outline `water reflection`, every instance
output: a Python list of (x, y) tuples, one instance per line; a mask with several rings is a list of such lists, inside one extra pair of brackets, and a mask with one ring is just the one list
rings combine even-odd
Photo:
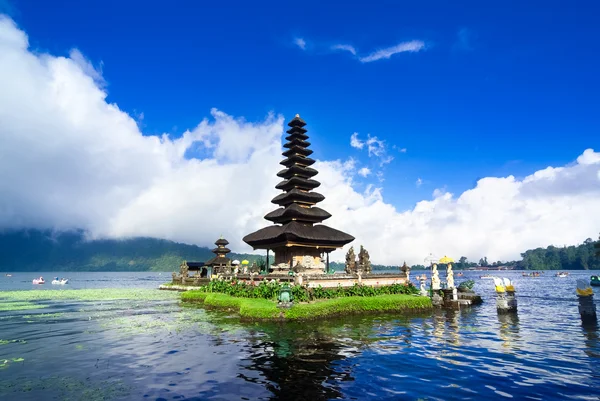
[(502, 346), (506, 348), (514, 348), (516, 343), (521, 339), (519, 332), (519, 318), (517, 313), (503, 313), (498, 314), (499, 330), (499, 335), (503, 342)]
[(600, 357), (600, 353), (599, 346), (600, 345), (598, 331), (599, 327), (597, 322), (592, 322), (590, 323), (582, 323), (582, 331), (584, 338), (585, 349), (584, 351), (589, 357), (596, 358)]
[[(335, 362), (345, 359), (353, 350), (347, 347), (333, 336), (330, 330), (305, 330), (297, 325), (285, 324), (283, 325), (263, 325), (260, 332), (251, 332), (249, 340), (251, 347), (251, 352), (248, 356), (246, 369), (253, 372), (259, 372), (266, 386), (273, 394), (272, 399), (326, 400), (344, 398), (338, 383), (354, 380), (350, 370), (337, 371), (333, 366)], [(247, 374), (243, 371), (237, 376), (253, 383), (257, 381), (254, 374)]]

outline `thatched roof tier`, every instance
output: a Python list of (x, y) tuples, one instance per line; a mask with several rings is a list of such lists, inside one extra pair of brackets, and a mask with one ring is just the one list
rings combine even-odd
[[(292, 141), (295, 139), (303, 140), (305, 141), (309, 138), (308, 135), (298, 132), (291, 133), (292, 129), (287, 132), (291, 134), (285, 137), (286, 142), (287, 141)], [(306, 130), (303, 131), (306, 132)]]
[(218, 255), (219, 254), (226, 254), (231, 252), (232, 251), (228, 248), (224, 247), (218, 247), (213, 249), (212, 249), (211, 253), (212, 252)]
[(308, 156), (312, 154), (313, 152), (312, 150), (302, 147), (294, 145), (288, 150), (282, 153), (283, 156), (288, 157), (292, 156), (293, 155), (299, 155)]
[(321, 208), (315, 207), (304, 207), (292, 202), (292, 204), (284, 208), (280, 208), (265, 215), (265, 219), (277, 223), (284, 224), (294, 220), (310, 223), (319, 223), (331, 217), (331, 214)]
[(282, 226), (278, 225), (273, 225), (259, 230), (244, 237), (243, 240), (255, 249), (271, 249), (281, 246), (294, 244), (300, 246), (340, 248), (354, 240), (354, 237), (343, 232), (324, 225), (308, 225), (293, 221)]
[(287, 180), (285, 180), (277, 184), (276, 188), (281, 190), (286, 191), (296, 188), (307, 190), (310, 190), (318, 187), (322, 184), (315, 180), (302, 178), (297, 176), (295, 176)]
[(306, 148), (306, 147), (310, 146), (310, 142), (297, 138), (293, 138), (283, 145), (284, 148), (291, 148), (294, 146), (302, 147)]
[(309, 205), (318, 203), (326, 198), (321, 194), (316, 192), (309, 192), (294, 188), (294, 189), (276, 196), (270, 201), (273, 203), (282, 206), (286, 206), (293, 203), (300, 203)]
[(205, 262), (205, 266), (226, 265), (231, 261), (231, 259), (227, 257), (216, 256)]
[(301, 165), (304, 166), (309, 166), (315, 163), (315, 160), (312, 159), (301, 155), (293, 155), (280, 162), (280, 164), (289, 167), (295, 164)]
[(306, 124), (306, 122), (298, 115), (296, 115), (287, 125), (293, 128), (295, 127), (299, 127), (301, 128), (305, 126)]
[(299, 176), (303, 178), (309, 178), (314, 176), (318, 174), (318, 171), (312, 168), (297, 165), (293, 165), (277, 173), (277, 176), (287, 179), (289, 179), (294, 176)]
[(229, 243), (226, 239), (222, 238), (219, 238), (215, 243), (215, 245), (220, 246), (218, 245), (222, 245), (224, 246), (229, 244)]

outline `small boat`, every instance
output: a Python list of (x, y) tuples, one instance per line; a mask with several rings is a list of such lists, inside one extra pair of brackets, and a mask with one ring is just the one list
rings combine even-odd
[(63, 278), (59, 280), (59, 279), (57, 276), (52, 282), (53, 285), (63, 285), (68, 284), (68, 279)]
[(590, 280), (590, 286), (600, 286), (600, 277), (593, 275)]
[(560, 277), (563, 278), (568, 277), (568, 272), (559, 272), (555, 274), (556, 277)]
[(493, 279), (494, 277), (490, 275), (483, 275), (479, 277), (481, 278), (479, 279)]
[(41, 278), (34, 279), (32, 280), (32, 284), (36, 285), (41, 284), (45, 284), (45, 279), (44, 281), (43, 277), (39, 277)]
[(12, 277), (12, 274), (7, 274), (9, 273), (5, 274), (6, 277)]
[(464, 274), (462, 272), (458, 272), (460, 273), (457, 273), (457, 277), (462, 277)]

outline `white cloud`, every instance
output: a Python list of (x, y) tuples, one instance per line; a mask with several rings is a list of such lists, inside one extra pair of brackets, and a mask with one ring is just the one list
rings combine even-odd
[(69, 54), (69, 58), (76, 63), (85, 74), (90, 77), (95, 81), (97, 85), (102, 87), (106, 85), (106, 81), (104, 80), (102, 68), (103, 64), (101, 61), (98, 67), (94, 67), (92, 63), (77, 49), (72, 49)]
[(405, 148), (400, 148), (399, 151), (401, 153), (406, 153), (407, 151), (407, 149)]
[(417, 178), (415, 185), (418, 187), (419, 187), (423, 184), (423, 180), (421, 178)]
[(300, 48), (303, 50), (307, 49), (306, 48), (306, 41), (302, 38), (295, 38), (294, 40), (294, 44), (295, 44)]
[(351, 146), (358, 149), (362, 149), (364, 147), (365, 143), (362, 141), (358, 139), (358, 132), (357, 134), (356, 132), (351, 135), (350, 142)]
[(371, 170), (369, 168), (365, 167), (362, 167), (358, 172), (359, 175), (363, 177), (366, 177), (371, 174)]
[(400, 43), (394, 46), (383, 49), (378, 50), (372, 53), (367, 56), (359, 58), (361, 62), (366, 63), (375, 61), (383, 59), (388, 59), (395, 54), (406, 52), (417, 52), (425, 48), (424, 42), (419, 40), (412, 40), (414, 41), (404, 42)]
[[(270, 115), (262, 121), (249, 122), (212, 109), (211, 116), (179, 138), (142, 136), (134, 118), (106, 100), (106, 94), (86, 69), (72, 59), (30, 52), (25, 34), (6, 18), (0, 20), (0, 191), (0, 228), (84, 228), (94, 237), (152, 236), (208, 246), (222, 233), (235, 251), (250, 251), (241, 239), (244, 235), (269, 224), (262, 216), (275, 208), (269, 200), (280, 192), (275, 189), (282, 149), (283, 117)], [(413, 209), (402, 211), (385, 202), (382, 187), (370, 185), (363, 193), (357, 191), (352, 180), (356, 173), (355, 161), (317, 161), (318, 180), (324, 184), (317, 190), (327, 197), (320, 205), (334, 216), (325, 223), (356, 236), (353, 246), (366, 245), (374, 263), (400, 264), (405, 260), (410, 264), (419, 263), (430, 253), (455, 257), (466, 256), (475, 261), (485, 255), (490, 260), (516, 259), (522, 251), (540, 246), (578, 243), (588, 237), (596, 237), (600, 223), (600, 153), (587, 149), (571, 165), (545, 168), (520, 180), (513, 177), (489, 177), (479, 180), (476, 187), (456, 196), (443, 189), (436, 191), (432, 199), (418, 202)], [(186, 152), (196, 149), (203, 156), (196, 159), (185, 158)], [(333, 260), (343, 260), (344, 250), (332, 255)]]
[(350, 52), (351, 54), (356, 55), (357, 53), (356, 49), (353, 46), (344, 44), (336, 44), (331, 47), (332, 50), (338, 50)]

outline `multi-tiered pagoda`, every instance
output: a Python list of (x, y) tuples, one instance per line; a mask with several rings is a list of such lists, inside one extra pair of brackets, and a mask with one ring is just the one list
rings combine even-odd
[(229, 244), (227, 240), (221, 237), (215, 242), (216, 247), (211, 251), (217, 255), (206, 262), (205, 261), (205, 266), (209, 266), (213, 267), (213, 272), (218, 273), (220, 268), (229, 265), (231, 261), (226, 255), (232, 251), (225, 246)]
[[(271, 200), (281, 207), (267, 214), (264, 218), (276, 224), (244, 236), (243, 240), (255, 249), (273, 250), (275, 254), (274, 271), (302, 270), (308, 273), (323, 273), (328, 266), (328, 257), (330, 252), (343, 246), (354, 240), (353, 236), (319, 223), (332, 216), (326, 211), (314, 205), (324, 200), (324, 196), (311, 190), (320, 187), (321, 183), (311, 178), (317, 175), (318, 171), (310, 167), (316, 161), (308, 157), (314, 152), (309, 149), (304, 121), (298, 115), (288, 124), (289, 128), (284, 147), (288, 149), (281, 154), (286, 158), (279, 164), (287, 167), (276, 174), (284, 180), (275, 187), (283, 192)], [(322, 254), (327, 254), (327, 267), (322, 260)]]

